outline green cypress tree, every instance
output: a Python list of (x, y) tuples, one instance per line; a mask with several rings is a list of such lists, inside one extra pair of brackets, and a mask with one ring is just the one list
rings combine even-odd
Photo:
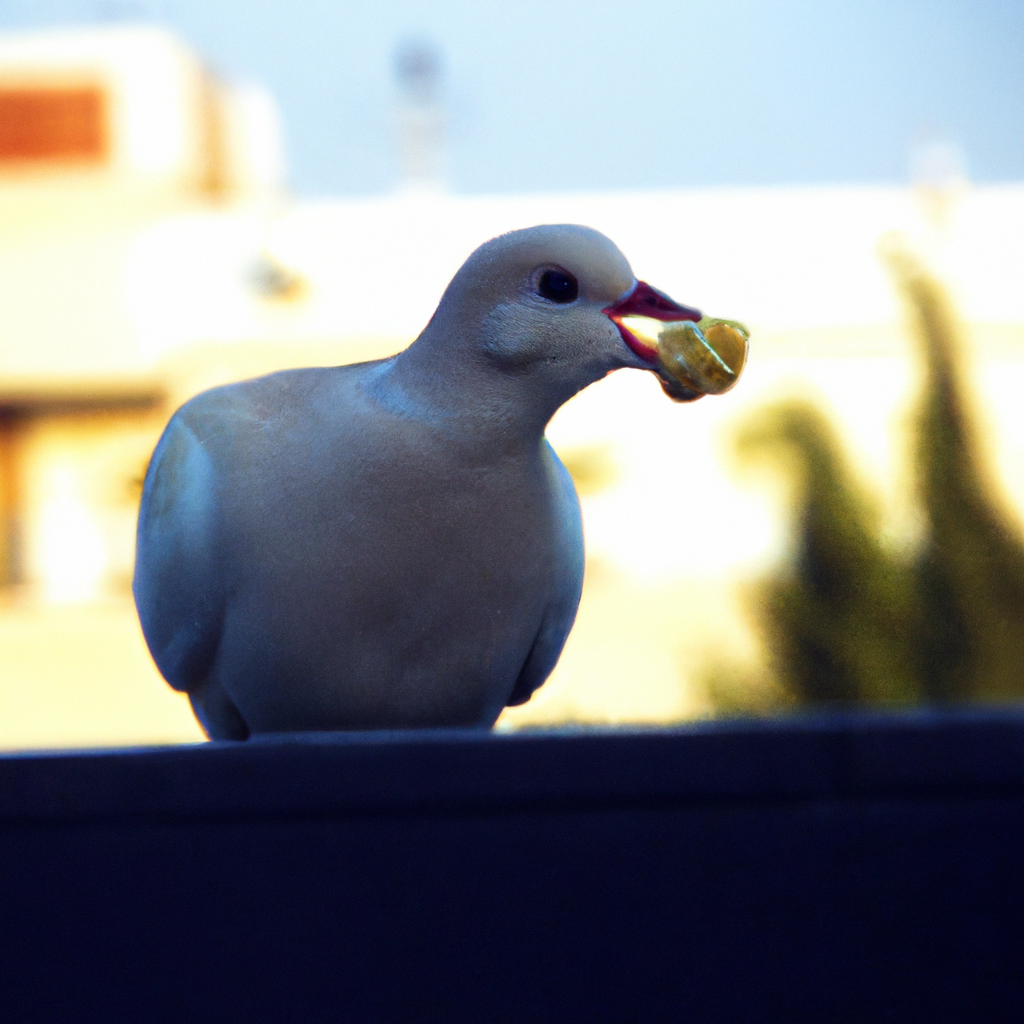
[(875, 502), (854, 477), (835, 431), (822, 413), (806, 403), (786, 402), (761, 411), (738, 435), (738, 448), (745, 457), (771, 460), (790, 477), (794, 496), (794, 553), (789, 562), (755, 588), (756, 610), (772, 669), (790, 700), (805, 704), (1007, 701), (1024, 698), (1024, 548), (1018, 524), (1001, 504), (983, 468), (963, 385), (958, 324), (942, 287), (907, 253), (893, 250), (887, 256), (911, 312), (924, 363), (924, 383), (915, 421), (913, 451), (918, 496), (926, 526), (921, 548), (911, 556), (888, 550), (881, 541)]
[(791, 562), (759, 585), (754, 595), (771, 664), (779, 682), (798, 704), (848, 704), (867, 702), (909, 703), (919, 697), (914, 642), (916, 631), (914, 581), (910, 567), (885, 549), (879, 538), (877, 509), (851, 471), (836, 435), (824, 415), (808, 404), (787, 401), (762, 412), (738, 437), (740, 451), (745, 457), (767, 456), (785, 469), (794, 491), (795, 548)]
[(915, 455), (918, 491), (927, 526), (925, 542), (916, 563), (921, 601), (919, 652), (923, 692), (931, 700), (943, 701), (1020, 699), (1024, 694), (1024, 547), (1018, 526), (1000, 501), (981, 461), (963, 380), (960, 329), (944, 290), (908, 254), (895, 252), (888, 258), (912, 313), (914, 328), (924, 355), (925, 380), (917, 418)]

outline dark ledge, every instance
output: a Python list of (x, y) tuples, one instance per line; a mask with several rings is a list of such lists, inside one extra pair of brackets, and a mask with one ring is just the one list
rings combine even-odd
[(465, 732), (282, 736), (241, 744), (2, 756), (0, 760), (0, 1015), (5, 1020), (651, 1021), (1008, 1020), (1024, 1001), (1024, 712), (957, 712), (806, 717), (758, 723), (716, 723), (662, 730), (572, 730), (505, 735)]
[(559, 729), (508, 734), (460, 730), (270, 735), (247, 743), (221, 743), (130, 749), (0, 755), (0, 822), (110, 818), (191, 819), (251, 816), (282, 818), (348, 814), (430, 813), (527, 808), (726, 805), (831, 799), (948, 797), (1024, 792), (1024, 712), (970, 711), (891, 715), (857, 714), (709, 723), (662, 729)]

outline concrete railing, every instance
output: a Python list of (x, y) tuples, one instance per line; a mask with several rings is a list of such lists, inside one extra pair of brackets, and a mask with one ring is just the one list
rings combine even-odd
[(474, 1021), (716, 1021), (988, 1021), (1014, 1018), (1024, 1004), (1024, 713), (952, 712), (931, 714), (834, 716), (644, 731), (576, 731), (511, 735), (455, 732), (288, 737), (230, 745), (0, 757), (0, 1017), (5, 1021)]

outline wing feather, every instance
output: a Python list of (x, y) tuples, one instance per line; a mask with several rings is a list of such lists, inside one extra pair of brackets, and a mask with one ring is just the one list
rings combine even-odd
[(152, 457), (144, 485), (137, 536), (136, 563), (133, 586), (143, 632), (157, 666), (172, 687), (187, 692), (205, 680), (219, 645), (224, 611), (224, 589), (218, 567), (216, 506), (213, 468), (209, 454), (179, 411), (168, 425)]
[(551, 598), (546, 608), (534, 642), (507, 703), (510, 707), (525, 703), (547, 678), (555, 667), (574, 622), (581, 595), (584, 570), (584, 545), (580, 507), (572, 478), (546, 440), (544, 444), (552, 485), (552, 514), (555, 518), (555, 529), (558, 552), (557, 566)]

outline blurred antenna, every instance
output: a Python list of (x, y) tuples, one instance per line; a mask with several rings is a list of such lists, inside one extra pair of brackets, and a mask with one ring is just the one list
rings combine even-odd
[(442, 191), (445, 187), (445, 113), (443, 99), (443, 67), (440, 52), (434, 45), (424, 41), (408, 41), (400, 46), (395, 54), (394, 71), (400, 90), (398, 125), (401, 166), (401, 189), (414, 191)]
[(950, 140), (941, 138), (922, 139), (912, 146), (909, 154), (910, 178), (913, 186), (945, 190), (960, 187), (967, 182), (966, 160), (962, 149)]
[(945, 227), (957, 198), (961, 195), (968, 185), (967, 161), (962, 148), (941, 134), (922, 132), (909, 149), (909, 175), (911, 184), (923, 206), (926, 218), (933, 228), (940, 229)]

